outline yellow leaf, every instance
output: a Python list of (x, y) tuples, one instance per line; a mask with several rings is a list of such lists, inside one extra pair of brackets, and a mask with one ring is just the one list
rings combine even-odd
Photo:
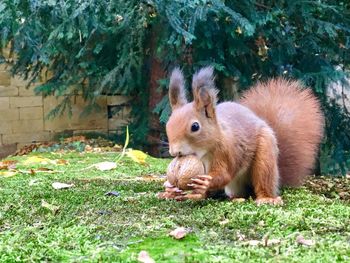
[(135, 162), (139, 163), (140, 164), (146, 164), (146, 161), (145, 161), (148, 155), (142, 151), (138, 150), (129, 149), (126, 153), (126, 155), (130, 158)]
[(46, 164), (50, 163), (51, 160), (49, 159), (38, 156), (31, 156), (29, 157), (24, 161), (23, 162), (24, 165), (39, 164)]
[(0, 177), (11, 177), (17, 174), (19, 172), (15, 171), (0, 171)]
[(234, 31), (238, 34), (242, 34), (242, 29), (239, 27), (236, 27), (238, 28)]

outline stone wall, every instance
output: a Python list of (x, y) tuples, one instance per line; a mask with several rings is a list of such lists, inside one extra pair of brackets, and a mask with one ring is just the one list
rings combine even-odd
[[(0, 64), (0, 150), (6, 148), (10, 149), (19, 148), (26, 144), (51, 140), (57, 133), (68, 132), (74, 134), (92, 131), (106, 133), (114, 133), (121, 129), (128, 123), (130, 108), (128, 104), (128, 98), (123, 96), (101, 96), (96, 99), (102, 110), (99, 112), (95, 112), (83, 117), (80, 116), (86, 104), (81, 96), (77, 95), (71, 97), (73, 116), (70, 118), (67, 113), (63, 116), (52, 119), (47, 119), (46, 116), (63, 99), (52, 97), (45, 97), (39, 96), (34, 93), (34, 88), (38, 85), (31, 85), (27, 90), (26, 86), (27, 82), (16, 76), (13, 78), (9, 72), (9, 67), (4, 64)], [(111, 113), (114, 109), (115, 114)]]

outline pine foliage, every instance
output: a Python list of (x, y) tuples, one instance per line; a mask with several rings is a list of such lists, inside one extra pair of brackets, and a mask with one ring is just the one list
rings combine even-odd
[[(322, 103), (326, 117), (326, 136), (321, 153), (322, 173), (345, 173), (350, 167), (350, 115), (345, 106), (334, 98), (328, 96), (329, 83), (344, 79), (350, 60), (350, 5), (347, 1), (325, 0), (313, 1), (291, 0), (276, 1), (268, 0), (147, 0), (143, 1), (95, 0), (1, 0), (0, 5), (0, 48), (9, 44), (17, 58), (14, 62), (13, 73), (20, 74), (34, 81), (47, 71), (52, 73), (48, 81), (36, 89), (40, 94), (66, 97), (60, 107), (52, 111), (54, 116), (70, 110), (70, 95), (80, 93), (93, 105), (98, 94), (122, 94), (135, 96), (133, 108), (135, 141), (143, 143), (147, 132), (149, 111), (145, 110), (148, 104), (148, 74), (151, 34), (154, 27), (161, 28), (157, 35), (156, 54), (168, 71), (175, 66), (181, 66), (188, 77), (202, 65), (213, 65), (217, 74), (218, 86), (222, 89), (222, 80), (229, 77), (238, 82), (239, 91), (246, 89), (256, 81), (276, 76), (290, 77), (299, 79), (312, 88)], [(161, 121), (165, 122), (170, 112), (168, 98), (164, 97), (154, 111), (160, 114)], [(160, 81), (160, 89), (166, 89), (166, 79)], [(96, 108), (92, 105), (88, 110)]]
[(36, 92), (47, 96), (51, 95), (64, 98), (61, 104), (51, 112), (49, 117), (53, 117), (71, 110), (71, 95), (80, 94), (92, 104), (87, 109), (87, 111), (98, 107), (95, 101), (98, 95), (105, 94), (111, 94), (140, 95), (136, 105), (143, 106), (147, 105), (142, 98), (146, 95), (143, 85), (144, 76), (143, 71), (145, 56), (144, 47), (150, 19), (148, 6), (139, 1), (101, 1), (97, 0), (81, 1), (38, 0), (22, 1), (3, 0), (0, 4), (0, 13), (1, 47), (5, 47), (10, 41), (12, 52), (17, 58), (12, 68), (13, 73), (21, 75), (31, 82), (39, 80), (42, 75), (47, 75), (49, 81), (36, 88)]
[[(165, 31), (164, 41), (160, 45), (163, 49), (159, 52), (166, 65), (184, 65), (183, 69), (190, 76), (195, 70), (204, 65), (211, 64), (215, 67), (219, 80), (229, 76), (238, 81), (240, 91), (244, 90), (257, 81), (276, 76), (281, 76), (300, 79), (308, 86), (312, 88), (322, 103), (326, 118), (326, 135), (321, 151), (321, 167), (322, 173), (340, 173), (345, 174), (350, 167), (350, 115), (345, 105), (328, 96), (330, 83), (345, 79), (346, 69), (350, 64), (350, 4), (345, 1), (301, 1), (297, 0), (275, 1), (203, 1), (155, 1), (159, 7), (162, 23), (169, 26)], [(166, 120), (169, 113), (169, 109), (164, 100), (158, 106), (157, 110), (161, 115), (161, 120)]]

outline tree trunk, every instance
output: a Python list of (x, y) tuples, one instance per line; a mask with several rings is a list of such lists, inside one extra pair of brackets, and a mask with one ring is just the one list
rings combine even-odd
[(164, 78), (165, 74), (165, 71), (161, 62), (156, 56), (157, 39), (159, 34), (157, 34), (159, 28), (154, 28), (151, 35), (150, 48), (151, 59), (150, 57), (150, 65), (149, 94), (149, 98), (148, 109), (150, 114), (149, 117), (149, 133), (147, 137), (148, 146), (149, 144), (148, 153), (153, 156), (160, 156), (160, 147), (161, 145), (160, 136), (163, 129), (162, 125), (160, 123), (158, 115), (152, 112), (156, 106), (164, 96), (164, 91), (158, 91), (159, 85), (158, 80)]

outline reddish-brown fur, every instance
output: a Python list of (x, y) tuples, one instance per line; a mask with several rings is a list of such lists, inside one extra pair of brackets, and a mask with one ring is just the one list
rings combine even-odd
[(279, 172), (278, 167), (276, 162), (272, 161), (277, 159), (278, 151), (276, 148), (276, 143), (275, 138), (269, 137), (269, 131), (262, 130), (260, 134), (257, 139), (257, 144), (254, 161), (251, 168), (252, 183), (254, 187), (254, 191), (257, 198), (262, 198), (274, 196), (277, 196), (277, 191), (279, 184), (278, 180), (279, 178)]
[(304, 178), (312, 172), (316, 155), (318, 151), (318, 147), (323, 135), (323, 115), (320, 108), (320, 105), (310, 89), (303, 89), (303, 86), (297, 81), (290, 81), (280, 78), (263, 83), (259, 83), (243, 95), (240, 103), (248, 107), (259, 117), (266, 121), (276, 134), (279, 151), (278, 165), (281, 178), (281, 184), (287, 186), (298, 186), (302, 183)]
[[(173, 72), (170, 82), (169, 96), (173, 112), (167, 124), (167, 133), (169, 141), (170, 152), (173, 156), (195, 154), (202, 160), (206, 169), (206, 175), (194, 181), (195, 193), (185, 196), (175, 196), (180, 199), (192, 198), (197, 199), (204, 198), (208, 190), (224, 189), (231, 198), (244, 197), (253, 192), (257, 199), (257, 203), (281, 203), (278, 193), (279, 184), (298, 186), (304, 177), (311, 172), (313, 164), (323, 132), (323, 116), (318, 102), (309, 89), (303, 89), (299, 82), (280, 79), (271, 80), (266, 83), (260, 83), (244, 94), (240, 104), (232, 102), (226, 102), (216, 105), (216, 91), (213, 76), (213, 70), (210, 66), (194, 74), (192, 86), (194, 101), (188, 104), (185, 94), (182, 72), (177, 69)], [(191, 128), (194, 123), (199, 124), (200, 129), (195, 131)], [(170, 196), (177, 192), (168, 188)]]

